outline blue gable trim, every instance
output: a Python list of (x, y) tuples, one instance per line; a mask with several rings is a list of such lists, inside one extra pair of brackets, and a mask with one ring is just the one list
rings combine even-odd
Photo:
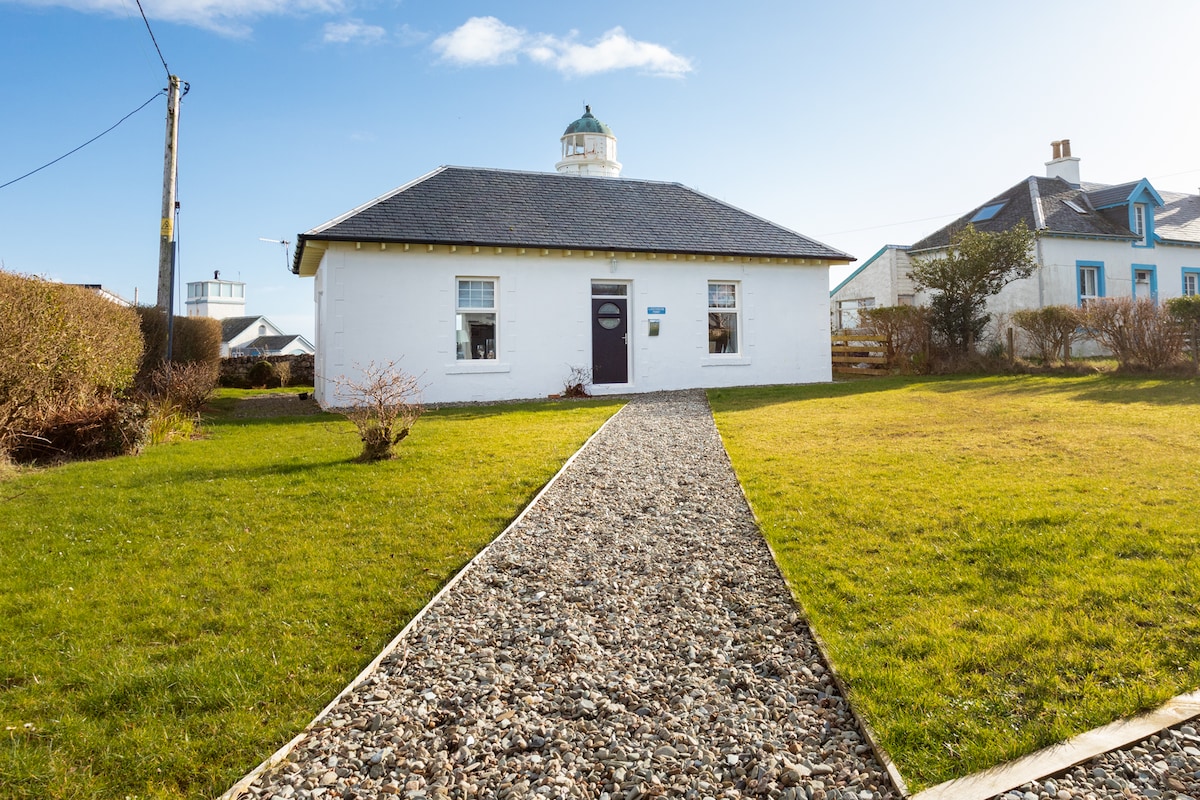
[(1161, 196), (1146, 177), (1134, 185), (1129, 194), (1123, 199), (1118, 200), (1095, 207), (1100, 210), (1138, 202), (1142, 202), (1160, 207), (1165, 204)]
[(885, 253), (888, 249), (908, 250), (908, 246), (898, 245), (885, 245), (829, 292), (831, 297), (839, 291)]

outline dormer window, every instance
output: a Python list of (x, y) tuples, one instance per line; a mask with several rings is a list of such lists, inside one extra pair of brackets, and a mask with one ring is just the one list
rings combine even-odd
[(1145, 204), (1134, 204), (1133, 211), (1133, 231), (1138, 238), (1140, 244), (1147, 245), (1146, 207)]

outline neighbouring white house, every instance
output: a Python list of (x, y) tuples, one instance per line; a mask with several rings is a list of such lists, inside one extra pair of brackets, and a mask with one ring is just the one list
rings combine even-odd
[(190, 317), (208, 317), (219, 320), (222, 328), (221, 357), (295, 355), (310, 355), (316, 353), (313, 345), (304, 336), (285, 333), (264, 316), (245, 316), (246, 284), (240, 281), (221, 280), (219, 271), (215, 271), (212, 280), (189, 282), (187, 286), (186, 315)]
[(972, 223), (980, 231), (997, 232), (1007, 230), (1021, 222), (1041, 234), (1035, 246), (1038, 269), (1031, 277), (1012, 282), (988, 303), (991, 313), (1003, 315), (1019, 309), (1035, 309), (1050, 305), (1080, 306), (1100, 298), (1127, 297), (1160, 300), (1200, 292), (1200, 195), (1160, 191), (1146, 178), (1115, 185), (1081, 182), (1078, 157), (1071, 156), (1069, 139), (1052, 143), (1052, 160), (1046, 163), (1046, 177), (1031, 176), (991, 198), (958, 219), (909, 246), (888, 245), (831, 291), (831, 312), (834, 328), (855, 327), (857, 310), (865, 307), (921, 303), (927, 299), (914, 291), (908, 273), (911, 257), (935, 257), (946, 252), (952, 236)]
[(561, 391), (574, 369), (590, 373), (592, 393), (604, 394), (721, 386), (820, 382), (832, 379), (827, 317), (829, 265), (850, 263), (851, 256), (679, 184), (620, 178), (615, 135), (588, 110), (561, 136), (562, 156), (554, 173), (444, 166), (299, 236), (292, 271), (313, 279), (316, 308), (316, 397), (323, 405), (339, 405), (335, 382), (343, 375), (352, 379), (364, 365), (394, 362), (420, 378), (425, 402), (487, 401), (541, 397)]

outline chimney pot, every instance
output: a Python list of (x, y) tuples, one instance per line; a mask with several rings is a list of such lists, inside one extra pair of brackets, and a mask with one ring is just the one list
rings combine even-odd
[(1055, 141), (1051, 142), (1052, 150), (1052, 160), (1056, 160), (1062, 157), (1061, 148), (1061, 141)]
[(1068, 139), (1061, 140), (1062, 152), (1062, 157), (1067, 158), (1071, 157), (1070, 140)]

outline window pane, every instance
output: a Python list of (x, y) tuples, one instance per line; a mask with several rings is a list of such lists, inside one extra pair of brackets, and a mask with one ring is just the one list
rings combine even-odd
[(592, 282), (592, 294), (595, 296), (626, 296), (627, 292), (627, 284), (612, 283)]
[(494, 281), (486, 280), (459, 280), (458, 285), (458, 308), (495, 308)]
[(708, 303), (710, 308), (736, 308), (736, 285), (732, 283), (710, 283), (708, 289)]
[(738, 353), (737, 328), (737, 313), (708, 313), (709, 353)]
[(496, 313), (463, 313), (456, 315), (456, 328), (457, 360), (496, 359)]

